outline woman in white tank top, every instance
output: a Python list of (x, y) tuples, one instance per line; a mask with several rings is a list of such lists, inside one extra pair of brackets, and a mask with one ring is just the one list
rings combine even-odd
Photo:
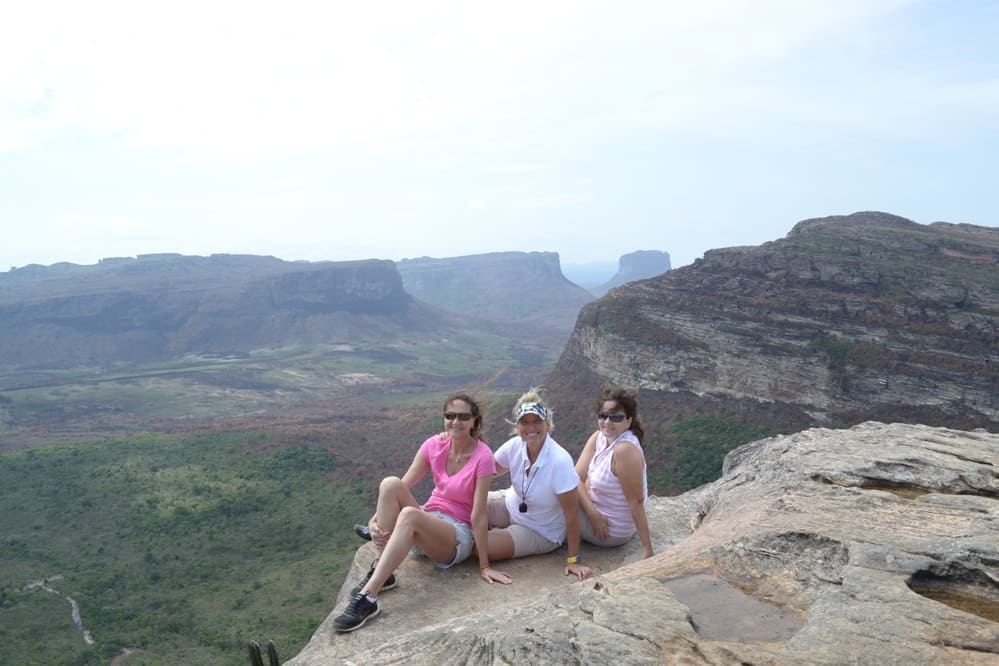
[(616, 546), (625, 543), (637, 532), (643, 544), (643, 558), (652, 557), (653, 549), (645, 509), (647, 494), (646, 465), (641, 443), (644, 431), (637, 413), (637, 400), (634, 392), (604, 386), (597, 402), (598, 430), (590, 436), (576, 464), (576, 470), (580, 478), (580, 530), (583, 540), (599, 546)]

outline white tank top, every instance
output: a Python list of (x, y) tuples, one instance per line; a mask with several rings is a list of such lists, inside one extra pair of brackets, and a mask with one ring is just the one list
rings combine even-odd
[(607, 438), (602, 432), (598, 434), (595, 446), (595, 452), (590, 462), (587, 473), (590, 487), (590, 497), (596, 509), (608, 518), (608, 534), (612, 537), (628, 537), (636, 531), (630, 508), (619, 480), (612, 470), (613, 453), (617, 444), (624, 441), (632, 443), (643, 455), (643, 505), (647, 498), (647, 476), (645, 472), (644, 452), (638, 439), (631, 430), (627, 430), (613, 442), (608, 444)]

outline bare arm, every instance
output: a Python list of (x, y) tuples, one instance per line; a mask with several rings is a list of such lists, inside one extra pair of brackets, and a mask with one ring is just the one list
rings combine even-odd
[(596, 440), (600, 431), (596, 431), (590, 436), (575, 465), (576, 471), (581, 480), (579, 487), (579, 503), (586, 515), (597, 537), (604, 540), (607, 536), (608, 522), (606, 517), (597, 510), (592, 501), (589, 494), (588, 468), (595, 453)]
[(419, 449), (416, 453), (410, 466), (402, 478), (404, 485), (411, 490), (427, 473), (430, 469), (429, 463), (424, 457)]
[(644, 487), (645, 461), (640, 450), (629, 442), (621, 442), (616, 448), (612, 464), (613, 471), (620, 481), (622, 489), (629, 506), (635, 526), (643, 545), (643, 558), (651, 557), (653, 553), (651, 537), (644, 505)]
[(489, 488), (494, 477), (490, 475), (481, 477), (476, 480), (474, 499), (471, 517), (476, 549), (480, 565), (480, 576), (490, 584), (494, 581), (509, 585), (513, 579), (506, 573), (492, 568), (489, 563), (488, 548), (488, 522), (487, 509)]
[[(578, 557), (580, 548), (580, 533), (578, 520), (579, 498), (578, 487), (565, 493), (559, 494), (557, 496), (565, 517), (567, 532), (566, 541), (569, 559)], [(563, 575), (576, 575), (581, 581), (590, 575), (590, 568), (581, 563), (567, 563)]]
[(575, 469), (581, 481), (586, 482), (588, 475), (588, 469), (594, 455), (596, 443), (599, 431), (595, 431), (588, 439), (575, 465)]

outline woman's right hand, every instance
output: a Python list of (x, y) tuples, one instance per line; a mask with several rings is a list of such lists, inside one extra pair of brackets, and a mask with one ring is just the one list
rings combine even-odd
[(595, 509), (593, 511), (587, 513), (587, 517), (595, 534), (599, 539), (604, 540), (608, 537), (608, 521), (605, 515)]
[(505, 573), (506, 572), (499, 571), (487, 566), (486, 568), (480, 570), (480, 575), (482, 579), (491, 584), (494, 582), (498, 582), (502, 584), (512, 584), (512, 577)]
[(372, 542), (379, 550), (383, 549), (387, 543), (390, 536), (391, 536), (391, 532), (385, 532), (379, 528), (376, 517), (372, 517), (368, 524)]

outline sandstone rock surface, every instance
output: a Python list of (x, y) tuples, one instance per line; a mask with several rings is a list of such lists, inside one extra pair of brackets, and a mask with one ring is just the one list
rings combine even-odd
[(382, 595), (382, 615), (352, 634), (335, 634), (329, 621), (345, 606), (344, 594), (362, 574), (373, 554), (369, 545), (361, 548), (333, 613), (291, 664), (535, 664), (540, 663), (623, 664), (999, 664), (999, 435), (914, 425), (867, 422), (845, 430), (813, 429), (747, 444), (727, 456), (723, 478), (677, 497), (650, 498), (649, 511), (657, 555), (640, 561), (637, 539), (618, 549), (583, 548), (595, 570), (595, 578), (575, 582), (561, 575), (562, 552), (503, 564), (516, 580), (509, 588), (480, 582), (474, 560), (452, 571), (439, 571), (425, 560), (410, 557), (398, 571), (399, 587)]

